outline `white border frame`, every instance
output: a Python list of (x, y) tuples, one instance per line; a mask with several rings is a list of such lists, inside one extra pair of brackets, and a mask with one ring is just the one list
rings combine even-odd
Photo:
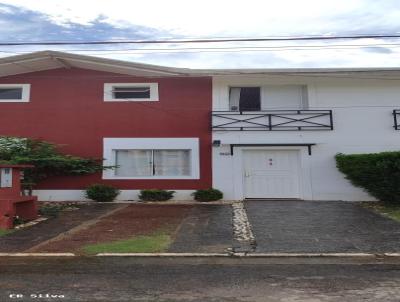
[[(152, 101), (159, 101), (158, 84), (159, 83), (104, 83), (104, 101), (107, 102), (116, 102), (145, 101), (143, 102)], [(114, 98), (112, 92), (114, 87), (142, 87), (144, 86), (149, 87), (150, 89), (150, 98), (128, 98), (124, 99)]]
[(30, 84), (0, 84), (0, 88), (22, 88), (22, 98), (20, 99), (0, 99), (0, 103), (5, 102), (14, 102), (12, 103), (19, 102), (29, 102), (30, 100)]
[(115, 169), (108, 169), (103, 171), (102, 179), (127, 179), (125, 180), (134, 179), (200, 179), (200, 167), (199, 144), (199, 138), (103, 138), (103, 150), (104, 166), (115, 166), (115, 150), (127, 149), (147, 149), (180, 150), (184, 149), (187, 150), (191, 150), (191, 176), (160, 176), (142, 177), (144, 176), (136, 177), (123, 177), (115, 175)]
[(244, 186), (244, 181), (243, 177), (244, 173), (243, 166), (243, 150), (263, 150), (267, 151), (274, 150), (280, 150), (284, 151), (293, 150), (298, 151), (299, 169), (299, 199), (308, 200), (313, 200), (312, 192), (310, 174), (310, 156), (306, 147), (261, 147), (235, 147), (233, 156), (234, 186), (234, 193), (235, 199), (241, 200), (245, 199)]

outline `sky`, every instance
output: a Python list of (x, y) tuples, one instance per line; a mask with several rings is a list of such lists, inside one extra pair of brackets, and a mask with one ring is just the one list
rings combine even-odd
[[(0, 42), (55, 41), (145, 40), (166, 39), (239, 37), (245, 38), (288, 36), (333, 36), (379, 34), (400, 34), (400, 0), (337, 0), (333, 1), (295, 0), (264, 1), (252, 0), (243, 1), (209, 0), (195, 1), (163, 0), (132, 1), (124, 0), (98, 0), (94, 1), (78, 0), (0, 0)], [(122, 45), (62, 46), (0, 46), (0, 57), (41, 50), (49, 49), (130, 61), (169, 66), (195, 68), (263, 68), (328, 67), (400, 67), (400, 39), (366, 39), (304, 42), (246, 42), (178, 45), (174, 44)]]

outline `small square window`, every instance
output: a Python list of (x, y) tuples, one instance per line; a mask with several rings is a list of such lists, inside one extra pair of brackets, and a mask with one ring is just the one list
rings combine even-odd
[(29, 95), (30, 85), (28, 84), (0, 84), (0, 102), (28, 102), (29, 100)]
[(0, 99), (4, 100), (7, 99), (19, 100), (22, 99), (22, 88), (0, 88)]
[(105, 83), (104, 86), (104, 101), (158, 101), (158, 83)]
[(113, 92), (113, 98), (118, 99), (149, 99), (150, 97), (150, 87), (146, 86), (142, 87), (114, 87)]

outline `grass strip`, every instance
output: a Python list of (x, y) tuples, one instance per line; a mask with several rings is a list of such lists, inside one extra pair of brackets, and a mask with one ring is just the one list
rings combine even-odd
[(0, 237), (3, 236), (4, 236), (13, 232), (15, 231), (12, 229), (0, 229)]
[(400, 222), (400, 205), (389, 205), (382, 203), (366, 202), (362, 204), (362, 205), (367, 208), (371, 209), (383, 215), (399, 222)]
[(171, 236), (164, 234), (155, 234), (149, 235), (138, 236), (128, 239), (109, 242), (104, 243), (92, 244), (84, 246), (80, 249), (87, 254), (108, 253), (148, 253), (163, 252), (168, 248), (171, 243)]

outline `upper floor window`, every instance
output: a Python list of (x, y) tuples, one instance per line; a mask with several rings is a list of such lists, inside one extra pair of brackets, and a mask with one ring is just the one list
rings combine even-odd
[(232, 111), (257, 111), (261, 110), (261, 91), (260, 87), (231, 87), (229, 93), (230, 103), (230, 107)]
[(104, 83), (104, 101), (159, 101), (158, 90), (158, 83)]
[(307, 108), (307, 87), (302, 85), (267, 85), (269, 86), (249, 87), (230, 87), (229, 94), (229, 106), (231, 111), (250, 111), (290, 109), (303, 109)]
[(29, 102), (30, 86), (30, 84), (0, 84), (0, 102)]

